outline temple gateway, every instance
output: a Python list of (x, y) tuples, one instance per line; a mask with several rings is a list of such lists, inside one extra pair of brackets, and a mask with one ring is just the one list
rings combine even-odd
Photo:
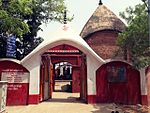
[[(148, 67), (140, 70), (137, 70), (133, 68), (132, 64), (130, 64), (130, 55), (126, 54), (119, 54), (115, 55), (115, 53), (119, 48), (116, 44), (118, 33), (122, 32), (125, 28), (125, 24), (111, 11), (104, 5), (101, 2), (95, 11), (87, 22), (79, 35), (74, 33), (72, 29), (66, 23), (61, 26), (55, 33), (49, 33), (49, 38), (44, 40), (43, 42), (28, 55), (20, 61), (12, 59), (0, 59), (0, 77), (2, 81), (8, 81), (7, 96), (7, 105), (20, 105), (37, 104), (43, 101), (53, 98), (53, 91), (65, 91), (75, 93), (80, 93), (80, 99), (87, 103), (107, 103), (130, 104), (132, 105), (139, 104), (147, 105), (148, 101), (147, 97), (148, 97), (147, 87), (146, 76), (150, 75), (150, 70)], [(60, 90), (57, 86), (63, 83)]]

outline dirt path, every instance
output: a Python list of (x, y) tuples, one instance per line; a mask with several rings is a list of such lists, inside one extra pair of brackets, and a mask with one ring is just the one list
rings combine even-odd
[(53, 99), (43, 102), (37, 105), (20, 106), (8, 107), (6, 109), (7, 112), (10, 113), (111, 113), (111, 111), (115, 109), (119, 111), (119, 113), (149, 113), (145, 110), (141, 111), (137, 111), (137, 109), (134, 105), (134, 107), (130, 106), (118, 106), (118, 108), (116, 108), (116, 105), (112, 104), (96, 104), (92, 105), (90, 104), (86, 104), (78, 100), (79, 94), (71, 93), (66, 93), (58, 92), (53, 94)]

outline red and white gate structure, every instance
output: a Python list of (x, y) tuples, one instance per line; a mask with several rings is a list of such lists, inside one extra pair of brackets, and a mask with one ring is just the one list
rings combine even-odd
[[(117, 61), (107, 62), (97, 55), (85, 41), (80, 36), (73, 32), (71, 28), (67, 25), (63, 25), (59, 30), (54, 33), (50, 33), (49, 39), (45, 39), (42, 43), (23, 59), (20, 61), (9, 59), (0, 59), (0, 76), (1, 80), (5, 80), (8, 81), (7, 100), (7, 105), (19, 105), (36, 104), (47, 99), (52, 98), (53, 84), (53, 63), (56, 63), (60, 61), (63, 61), (62, 58), (76, 66), (73, 66), (75, 75), (81, 74), (78, 76), (74, 76), (73, 80), (77, 80), (80, 84), (80, 97), (85, 100), (86, 103), (108, 103), (112, 102), (124, 104), (147, 104), (147, 96), (146, 77), (149, 82), (149, 70), (146, 74), (144, 69), (140, 71), (136, 70), (129, 64), (125, 62), (121, 61)], [(67, 45), (65, 46), (72, 48), (69, 50), (73, 49), (72, 54), (68, 51), (62, 50), (62, 45)], [(73, 83), (74, 87), (77, 86)], [(42, 60), (46, 58), (48, 60)], [(115, 78), (116, 76), (121, 78)], [(69, 57), (67, 56), (69, 53)], [(131, 98), (135, 96), (135, 98)]]

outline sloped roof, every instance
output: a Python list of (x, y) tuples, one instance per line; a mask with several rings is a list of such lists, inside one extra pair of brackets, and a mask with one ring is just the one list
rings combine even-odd
[(80, 34), (80, 36), (84, 38), (85, 37), (92, 33), (93, 33), (97, 31), (109, 29), (110, 30), (116, 30), (122, 32), (124, 30), (125, 26), (125, 24), (111, 11), (105, 6), (103, 5), (99, 5), (93, 14), (87, 22), (82, 30)]

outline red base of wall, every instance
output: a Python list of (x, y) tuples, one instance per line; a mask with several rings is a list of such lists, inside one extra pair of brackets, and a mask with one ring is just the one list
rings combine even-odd
[(29, 95), (28, 105), (29, 104), (38, 104), (39, 102), (39, 95)]
[(141, 96), (142, 100), (141, 98), (141, 104), (144, 105), (148, 105), (148, 100), (147, 95), (143, 95)]
[[(87, 103), (90, 104), (98, 103), (97, 100), (98, 100), (96, 96), (97, 95), (88, 95), (87, 98)], [(147, 95), (141, 95), (141, 104), (144, 105), (148, 105)]]
[[(39, 95), (29, 95), (29, 99), (28, 104), (38, 104), (39, 102)], [(96, 95), (88, 95), (87, 98), (87, 102), (88, 104), (92, 104), (97, 103), (97, 99)], [(148, 95), (142, 95), (141, 98), (141, 104), (144, 105), (148, 105), (147, 96)]]
[(87, 102), (88, 104), (92, 104), (97, 103), (96, 100), (96, 95), (87, 95)]
[(9, 106), (13, 106), (16, 105), (14, 106), (19, 105), (27, 105), (28, 103), (28, 88), (29, 84), (27, 83), (8, 83), (7, 96), (6, 105)]

